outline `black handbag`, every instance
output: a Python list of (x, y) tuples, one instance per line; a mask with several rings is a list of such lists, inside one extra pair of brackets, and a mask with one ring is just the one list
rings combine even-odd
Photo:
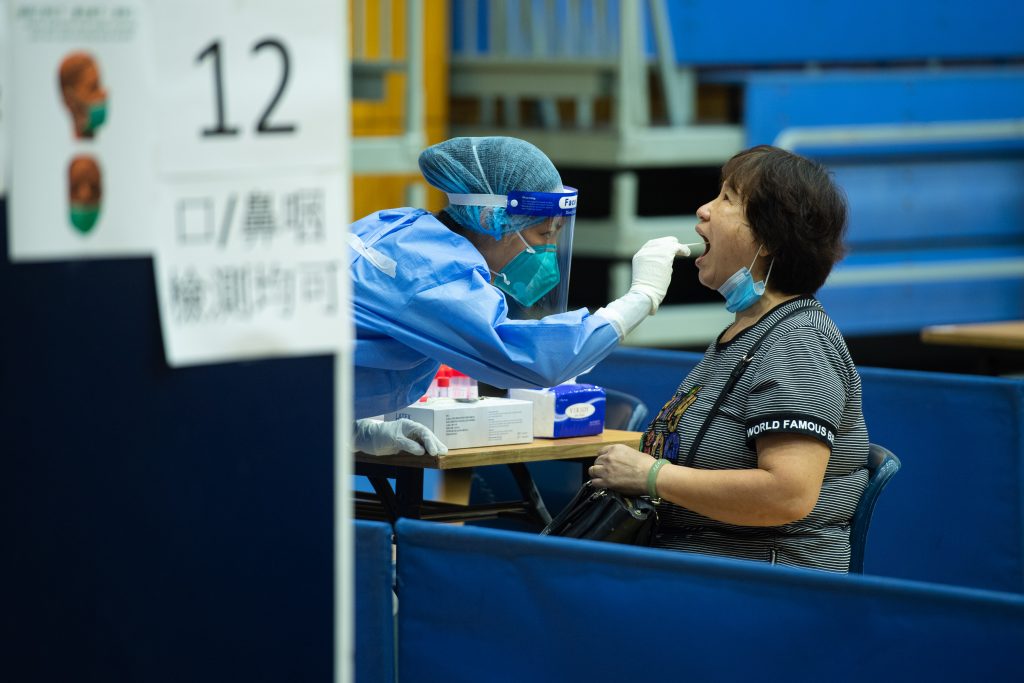
[(636, 545), (649, 545), (656, 526), (657, 516), (657, 503), (646, 497), (624, 496), (612, 490), (596, 488), (587, 480), (570, 502), (540, 533), (546, 535), (597, 540)]

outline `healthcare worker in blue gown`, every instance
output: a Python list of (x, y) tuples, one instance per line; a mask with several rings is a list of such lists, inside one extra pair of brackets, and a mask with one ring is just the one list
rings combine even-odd
[(632, 259), (632, 283), (628, 293), (591, 314), (584, 308), (566, 312), (569, 270), (577, 196), (576, 189), (563, 186), (558, 171), (542, 151), (526, 141), (510, 137), (454, 138), (427, 148), (418, 159), (425, 181), (448, 195), (449, 206), (435, 215), (421, 209), (403, 208), (376, 212), (352, 224), (349, 251), (356, 330), (354, 392), (357, 450), (380, 455), (402, 451), (435, 454), (447, 451), (428, 428), (408, 420), (384, 421), (370, 418), (411, 405), (424, 395), (441, 362), (494, 387), (552, 387), (585, 372), (609, 354), (630, 331), (658, 309), (670, 282), (674, 258), (690, 253), (674, 236), (649, 240)]

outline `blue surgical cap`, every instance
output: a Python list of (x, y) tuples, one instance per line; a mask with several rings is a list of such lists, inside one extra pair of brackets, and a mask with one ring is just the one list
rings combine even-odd
[[(419, 155), (419, 167), (426, 181), (432, 186), (444, 192), (454, 194), (506, 194), (512, 191), (552, 192), (561, 190), (562, 184), (559, 173), (545, 154), (531, 143), (512, 137), (491, 136), (453, 138), (427, 148)], [(474, 206), (450, 205), (444, 210), (465, 228), (499, 237), (509, 232), (521, 230), (547, 219), (542, 217), (523, 215), (508, 215), (503, 207), (493, 207), (488, 211), (485, 221), (481, 223), (481, 213), (484, 207)]]

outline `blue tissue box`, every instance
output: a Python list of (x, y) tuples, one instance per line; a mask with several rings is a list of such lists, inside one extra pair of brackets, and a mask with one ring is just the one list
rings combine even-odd
[(552, 388), (535, 390), (529, 389), (509, 389), (509, 398), (532, 401), (533, 405), (533, 421), (534, 437), (553, 438), (563, 438), (599, 434), (604, 430), (606, 396), (603, 388), (589, 384), (563, 384)]

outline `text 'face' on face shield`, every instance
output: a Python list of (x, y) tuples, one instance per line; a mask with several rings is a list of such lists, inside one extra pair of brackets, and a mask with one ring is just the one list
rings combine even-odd
[[(560, 192), (510, 192), (507, 196), (506, 212), (511, 216), (515, 215), (537, 217), (538, 222), (521, 231), (521, 236), (527, 244), (533, 247), (542, 247), (541, 252), (548, 252), (547, 260), (552, 261), (544, 270), (546, 291), (541, 294), (535, 291), (530, 296), (522, 297), (520, 301), (507, 289), (500, 287), (508, 293), (509, 317), (515, 319), (538, 319), (552, 314), (565, 312), (567, 308), (573, 235), (578, 196), (576, 188), (564, 187)], [(554, 260), (550, 255), (550, 246), (554, 246)], [(496, 283), (503, 278), (499, 273), (495, 278)]]

